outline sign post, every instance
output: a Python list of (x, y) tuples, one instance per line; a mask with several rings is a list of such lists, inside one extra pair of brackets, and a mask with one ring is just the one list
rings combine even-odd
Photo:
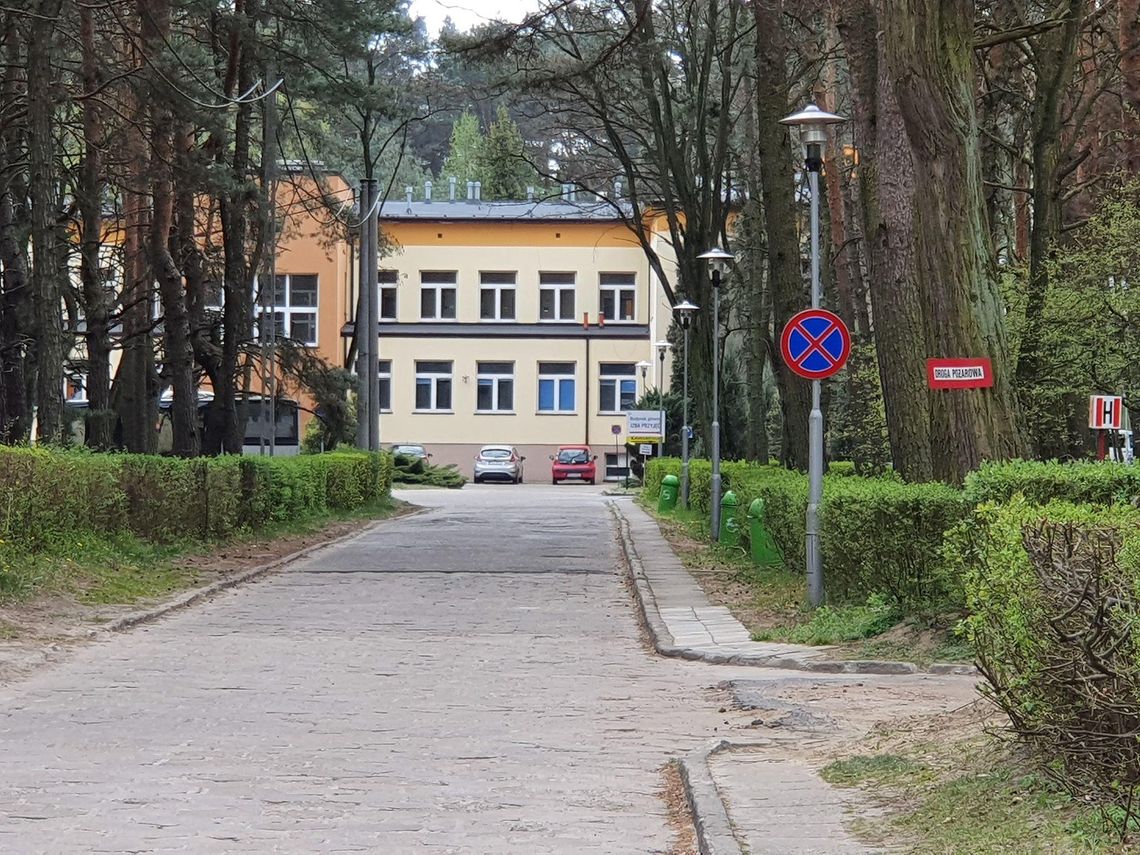
[[(833, 375), (842, 369), (850, 353), (851, 339), (845, 324), (836, 314), (818, 307), (818, 255), (813, 251), (813, 308), (799, 312), (788, 321), (781, 336), (781, 352), (785, 363), (793, 373), (812, 381), (812, 407), (809, 419), (809, 494), (806, 515), (806, 554), (809, 600), (813, 607), (821, 604), (824, 596), (822, 556), (820, 545), (819, 512), (822, 499), (824, 458), (823, 419), (821, 404), (821, 380)], [(818, 235), (813, 227), (813, 249), (817, 248)], [(813, 221), (817, 215), (813, 193)]]
[[(615, 448), (615, 459), (614, 464), (616, 470), (619, 466), (620, 457), (619, 444), (619, 438), (622, 432), (622, 428), (620, 424), (615, 424), (611, 426), (611, 432), (614, 436)], [(628, 461), (627, 463), (627, 482), (628, 480)]]
[(1090, 397), (1089, 410), (1089, 427), (1098, 431), (1097, 454), (1097, 459), (1103, 461), (1106, 456), (1107, 432), (1120, 430), (1123, 424), (1123, 401), (1122, 396), (1094, 395)]

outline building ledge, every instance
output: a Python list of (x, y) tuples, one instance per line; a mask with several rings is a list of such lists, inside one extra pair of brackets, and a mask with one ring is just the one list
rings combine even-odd
[[(603, 326), (555, 325), (548, 323), (497, 323), (481, 321), (469, 323), (445, 322), (380, 323), (377, 330), (379, 338), (482, 338), (547, 339), (575, 339), (646, 340), (650, 337), (650, 327), (644, 324), (614, 323)], [(354, 336), (355, 323), (349, 322), (341, 327), (341, 336), (347, 338)]]

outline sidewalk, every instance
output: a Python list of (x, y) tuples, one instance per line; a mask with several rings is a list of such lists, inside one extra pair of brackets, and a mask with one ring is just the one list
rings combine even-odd
[(747, 629), (723, 606), (713, 606), (661, 534), (656, 521), (633, 501), (611, 501), (610, 505), (619, 522), (623, 551), (629, 563), (639, 600), (656, 649), (662, 655), (722, 664), (768, 667), (822, 673), (875, 674), (975, 674), (972, 666), (953, 663), (935, 663), (924, 670), (912, 663), (882, 660), (838, 660), (829, 657), (830, 647), (752, 641)]

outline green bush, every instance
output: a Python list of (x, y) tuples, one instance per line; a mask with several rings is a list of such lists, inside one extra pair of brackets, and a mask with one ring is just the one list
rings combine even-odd
[(1119, 502), (1130, 502), (1140, 497), (1140, 466), (1109, 462), (1084, 462), (1062, 463), (1055, 461), (986, 462), (976, 471), (967, 476), (965, 487), (966, 498), (974, 505), (1008, 502), (1018, 493), (1032, 504), (1041, 505), (1054, 501), (1107, 505)]
[(1006, 505), (987, 504), (978, 508), (973, 519), (956, 527), (947, 540), (947, 557), (958, 564), (963, 577), (970, 614), (964, 623), (990, 698), (1007, 714), (1014, 734), (1039, 753), (1048, 770), (1074, 793), (1102, 807), (1124, 809), (1125, 821), (1133, 807), (1140, 776), (1140, 744), (1135, 737), (1140, 721), (1140, 583), (1140, 515), (1131, 507), (1100, 508), (1056, 502), (1038, 507), (1017, 496)]
[(105, 454), (37, 448), (0, 448), (0, 539), (23, 552), (34, 552), (51, 543), (85, 531), (109, 535), (124, 533), (155, 542), (227, 537), (241, 530), (256, 530), (271, 524), (300, 519), (327, 511), (357, 508), (390, 495), (392, 469), (390, 455), (347, 452), (291, 457), (224, 457), (187, 460), (145, 455)]
[[(961, 603), (961, 588), (947, 571), (942, 551), (944, 533), (966, 516), (969, 508), (960, 492), (941, 484), (905, 484), (891, 477), (867, 478), (846, 474), (825, 476), (824, 500), (820, 511), (821, 547), (829, 597), (838, 602), (864, 602), (869, 595), (884, 594), (909, 610), (934, 608)], [(775, 466), (734, 462), (723, 464), (722, 475), (725, 489), (737, 494), (739, 526), (747, 539), (749, 506), (757, 497), (763, 501), (764, 523), (792, 572), (804, 572), (808, 485), (806, 476)], [(697, 511), (708, 514), (712, 475), (708, 461), (693, 460), (690, 465), (690, 505)], [(664, 474), (679, 474), (679, 460), (661, 459), (649, 463), (647, 497), (655, 501)]]
[(467, 479), (459, 470), (455, 464), (440, 466), (432, 465), (424, 458), (412, 455), (396, 454), (392, 461), (392, 479), (395, 483), (412, 484), (421, 484), (449, 488), (461, 488), (467, 483)]

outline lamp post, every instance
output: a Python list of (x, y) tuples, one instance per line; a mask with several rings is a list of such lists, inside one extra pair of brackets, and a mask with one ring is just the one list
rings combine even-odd
[[(812, 407), (809, 419), (809, 494), (806, 515), (806, 559), (809, 603), (815, 608), (824, 601), (824, 586), (819, 524), (819, 513), (822, 500), (824, 451), (823, 442), (823, 417), (821, 407), (821, 380), (812, 380)], [(823, 111), (812, 103), (802, 110), (779, 120), (782, 124), (798, 127), (805, 152), (805, 166), (808, 172), (810, 189), (811, 308), (819, 308), (821, 303), (819, 230), (819, 176), (823, 162), (822, 147), (826, 140), (826, 126), (843, 122), (845, 117)]]
[(647, 361), (643, 360), (637, 363), (636, 367), (640, 370), (640, 374), (642, 379), (642, 397), (648, 392), (647, 382), (647, 371), (652, 364)]
[(655, 343), (659, 365), (657, 377), (657, 391), (660, 397), (663, 393), (663, 387), (664, 365), (667, 352), (671, 347), (669, 341), (661, 340)]
[(719, 292), (722, 278), (734, 256), (719, 247), (715, 247), (697, 257), (707, 261), (713, 289), (713, 314), (712, 361), (713, 365), (711, 463), (712, 468), (711, 483), (711, 540), (716, 543), (719, 539), (721, 511), (720, 433), (719, 418)]
[(693, 316), (698, 309), (696, 305), (686, 299), (674, 307), (674, 311), (683, 330), (683, 414), (682, 441), (682, 459), (680, 499), (682, 508), (688, 509), (689, 483), (689, 440), (690, 436), (689, 415), (688, 372), (689, 342), (689, 332)]

